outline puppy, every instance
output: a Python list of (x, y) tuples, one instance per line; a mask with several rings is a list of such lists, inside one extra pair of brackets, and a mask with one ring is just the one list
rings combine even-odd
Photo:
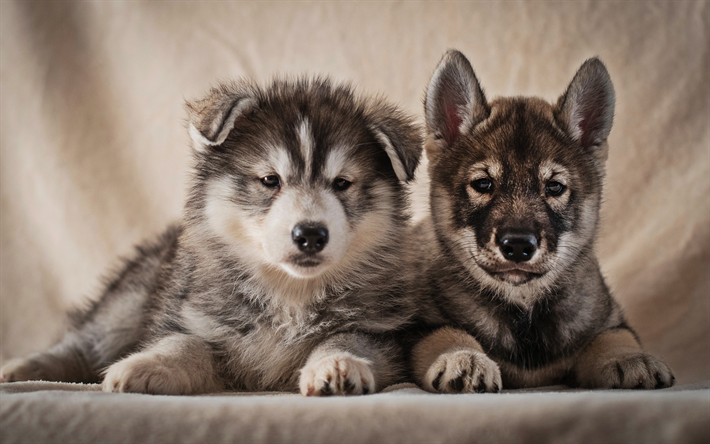
[(607, 140), (612, 124), (616, 94), (605, 66), (596, 57), (586, 61), (555, 105), (536, 98), (499, 98), (488, 103), (468, 60), (459, 51), (447, 51), (433, 74), (425, 97), (426, 150), (429, 161), (431, 217), (418, 226), (414, 237), (420, 247), (414, 266), (419, 270), (423, 321), (431, 328), (440, 327), (413, 347), (413, 371), (418, 383), (431, 392), (496, 392), (503, 388), (531, 387), (563, 383), (590, 388), (659, 388), (671, 386), (675, 380), (668, 365), (643, 351), (602, 277), (594, 251), (608, 147)]
[(420, 158), (422, 142), (419, 128), (403, 113), (382, 99), (357, 96), (350, 87), (319, 78), (292, 80), (278, 80), (264, 88), (244, 80), (221, 83), (200, 100), (188, 103), (189, 130), (194, 150), (194, 162), (183, 220), (140, 248), (111, 279), (99, 299), (73, 316), (74, 327), (61, 343), (47, 351), (8, 363), (1, 371), (4, 382), (37, 379), (74, 382), (101, 382), (104, 391), (182, 395), (224, 390), (298, 390), (307, 396), (373, 393), (403, 377), (403, 358), (391, 334), (410, 320), (415, 308), (405, 289), (408, 284), (400, 261), (408, 218), (405, 182), (411, 180)]

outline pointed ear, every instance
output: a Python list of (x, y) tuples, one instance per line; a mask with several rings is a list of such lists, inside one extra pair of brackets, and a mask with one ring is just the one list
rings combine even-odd
[(602, 62), (597, 57), (586, 60), (574, 77), (568, 88), (558, 101), (555, 112), (555, 117), (559, 125), (568, 132), (568, 134), (584, 148), (594, 150), (593, 154), (603, 160), (606, 160), (606, 140), (612, 128), (615, 104), (615, 92), (608, 71)]
[(404, 183), (412, 180), (421, 156), (423, 142), (421, 129), (412, 118), (397, 108), (375, 98), (368, 106), (368, 115), (370, 122), (370, 129), (377, 140), (381, 144), (389, 158), (397, 178)]
[(247, 83), (232, 82), (221, 84), (212, 88), (204, 98), (198, 100), (186, 102), (185, 107), (189, 115), (189, 132), (194, 149), (199, 152), (205, 151), (209, 146), (219, 146), (226, 140), (237, 119), (247, 113), (256, 106), (255, 94), (252, 88)]
[(427, 154), (430, 159), (434, 158), (441, 150), (452, 146), (462, 134), (470, 130), (478, 123), (488, 117), (490, 110), (482, 90), (469, 61), (461, 52), (454, 50), (449, 50), (444, 55), (433, 74), (427, 88), (425, 99), (425, 117), (427, 133)]

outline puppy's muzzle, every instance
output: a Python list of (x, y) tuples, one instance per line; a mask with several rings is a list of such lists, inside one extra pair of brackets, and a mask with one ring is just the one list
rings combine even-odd
[(328, 242), (329, 237), (328, 230), (325, 226), (319, 223), (311, 222), (304, 222), (296, 225), (292, 232), (292, 237), (293, 241), (301, 252), (308, 254), (314, 254), (323, 250)]
[(538, 244), (536, 236), (530, 233), (508, 231), (501, 234), (497, 239), (498, 247), (506, 260), (518, 263), (531, 260), (538, 248)]

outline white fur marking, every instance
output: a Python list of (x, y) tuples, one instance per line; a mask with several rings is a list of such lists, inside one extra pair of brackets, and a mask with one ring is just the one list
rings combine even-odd
[[(220, 145), (225, 141), (233, 127), (237, 117), (245, 112), (246, 110), (254, 105), (254, 101), (250, 99), (246, 99), (241, 101), (235, 106), (231, 110), (227, 118), (225, 119), (220, 132), (213, 141), (206, 137), (191, 123), (189, 127), (189, 134), (194, 143), (193, 147), (198, 151), (202, 151), (208, 146), (216, 146)], [(213, 124), (214, 125), (218, 124), (216, 120)]]
[(312, 134), (308, 120), (304, 118), (301, 122), (297, 130), (301, 152), (304, 160), (305, 168), (305, 177), (309, 177), (311, 172), (312, 155), (315, 143), (313, 139)]
[(334, 180), (339, 177), (343, 177), (349, 180), (353, 179), (348, 175), (343, 176), (345, 165), (348, 159), (348, 149), (343, 147), (336, 147), (328, 153), (323, 172), (324, 177)]
[(396, 151), (388, 138), (382, 132), (378, 130), (374, 130), (375, 136), (379, 142), (383, 144), (386, 152), (391, 161), (393, 167), (398, 179), (403, 182), (406, 182), (408, 178), (406, 171)]
[(283, 183), (286, 181), (288, 177), (292, 175), (292, 163), (286, 150), (280, 147), (273, 147), (269, 152), (268, 159), (269, 163), (268, 167), (271, 171), (265, 171), (264, 174), (269, 174), (275, 172), (281, 177)]

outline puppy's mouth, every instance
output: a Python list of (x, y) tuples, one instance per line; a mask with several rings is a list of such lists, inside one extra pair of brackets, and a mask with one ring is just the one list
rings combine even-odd
[(517, 267), (500, 268), (496, 270), (492, 270), (482, 267), (487, 273), (497, 280), (516, 286), (522, 285), (539, 278), (543, 276), (545, 273), (534, 272)]
[(320, 266), (323, 262), (323, 260), (318, 258), (314, 256), (308, 256), (304, 255), (303, 257), (296, 257), (291, 259), (291, 263), (296, 266), (304, 268), (312, 268)]
[(299, 277), (313, 277), (325, 270), (326, 266), (325, 267), (326, 260), (318, 255), (302, 254), (291, 256), (284, 264), (285, 268), (292, 274)]

